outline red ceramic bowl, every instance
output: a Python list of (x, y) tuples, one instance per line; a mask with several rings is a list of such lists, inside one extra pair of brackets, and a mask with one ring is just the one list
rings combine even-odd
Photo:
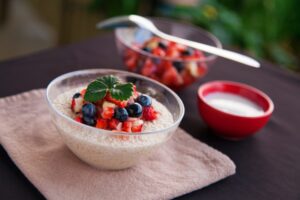
[[(200, 114), (209, 127), (213, 129), (217, 135), (227, 139), (236, 140), (242, 139), (251, 135), (252, 135), (260, 129), (266, 124), (270, 117), (274, 109), (274, 105), (272, 101), (266, 94), (259, 90), (255, 88), (248, 85), (235, 82), (227, 81), (212, 81), (214, 82), (209, 82), (199, 87), (198, 92), (198, 106)], [(215, 107), (208, 103), (206, 96), (215, 92), (219, 92), (237, 95), (251, 101), (261, 108), (262, 108), (261, 114), (253, 116), (245, 116), (237, 114), (233, 114)]]

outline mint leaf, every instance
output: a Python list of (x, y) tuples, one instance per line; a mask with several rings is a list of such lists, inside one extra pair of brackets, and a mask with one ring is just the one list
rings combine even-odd
[(100, 100), (105, 97), (106, 93), (108, 90), (108, 89), (107, 85), (98, 79), (88, 85), (86, 92), (84, 97), (85, 101), (94, 102), (96, 102)]
[(108, 76), (104, 76), (97, 79), (97, 80), (102, 82), (107, 85), (108, 88), (113, 88), (115, 84), (119, 83), (119, 79), (116, 77), (112, 75), (106, 75)]
[(112, 97), (113, 98), (119, 100), (125, 100), (129, 99), (132, 95), (133, 91), (133, 84), (131, 83), (128, 83), (124, 84), (116, 84), (112, 89), (111, 87), (109, 91)]
[(87, 90), (84, 97), (85, 101), (93, 102), (97, 102), (105, 97), (107, 92), (109, 91), (112, 97), (113, 98), (117, 100), (125, 100), (129, 99), (132, 95), (133, 91), (133, 84), (131, 83), (124, 83), (126, 84), (119, 83), (119, 79), (116, 77), (112, 75), (108, 75), (99, 78), (92, 82), (88, 85)]

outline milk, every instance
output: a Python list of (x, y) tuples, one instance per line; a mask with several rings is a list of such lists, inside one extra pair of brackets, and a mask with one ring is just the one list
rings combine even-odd
[(264, 111), (260, 106), (248, 99), (244, 97), (237, 95), (229, 93), (221, 92), (213, 92), (213, 93), (206, 95), (205, 98), (206, 102), (213, 107), (225, 112), (232, 114), (243, 116), (253, 117), (263, 115)]

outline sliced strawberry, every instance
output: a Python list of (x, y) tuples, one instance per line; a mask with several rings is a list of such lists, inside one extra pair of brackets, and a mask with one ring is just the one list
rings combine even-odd
[(108, 108), (104, 108), (101, 113), (101, 117), (104, 119), (111, 119), (114, 115), (114, 108), (112, 107), (106, 107)]
[(185, 70), (181, 73), (183, 80), (185, 86), (189, 85), (195, 81), (195, 78), (186, 70)]
[(107, 129), (108, 125), (108, 123), (106, 119), (101, 119), (101, 118), (97, 120), (96, 127), (102, 129)]
[(71, 106), (71, 110), (75, 113), (76, 113), (76, 114), (80, 112), (84, 103), (83, 97), (79, 96), (81, 97), (76, 98), (72, 98)]
[(122, 108), (126, 107), (127, 103), (127, 101), (123, 101), (117, 100), (111, 97), (111, 96), (108, 92), (105, 97), (106, 100), (111, 102)]
[(198, 66), (198, 77), (200, 77), (206, 74), (207, 70), (207, 66), (206, 63), (202, 62), (204, 63), (199, 63)]
[(80, 93), (84, 98), (84, 96), (85, 94), (87, 89), (82, 89)]
[(146, 59), (146, 60), (141, 70), (141, 74), (145, 76), (149, 76), (155, 72), (156, 71), (156, 67), (153, 63), (151, 59)]
[(136, 99), (139, 95), (136, 89), (136, 85), (133, 85), (133, 98)]
[(158, 111), (157, 113), (152, 106), (147, 106), (149, 107), (144, 107), (143, 110), (143, 119), (146, 121), (152, 121), (156, 119), (157, 119), (158, 115)]
[(122, 131), (129, 132), (131, 132), (132, 124), (132, 122), (130, 121), (125, 121), (124, 123), (123, 121), (122, 127)]
[(164, 50), (158, 47), (156, 49), (155, 47), (152, 51), (152, 54), (159, 56), (165, 56), (166, 54)]
[(136, 69), (137, 65), (137, 58), (134, 56), (132, 56), (125, 59), (125, 64), (128, 68), (130, 71), (134, 71)]
[(162, 82), (167, 85), (172, 86), (178, 86), (182, 84), (183, 82), (182, 77), (178, 74), (177, 70), (173, 67), (172, 67), (168, 69), (167, 68), (162, 77)]
[(71, 104), (71, 109), (74, 113), (74, 109), (76, 104), (75, 99), (72, 99)]
[(205, 57), (203, 53), (203, 52), (200, 51), (195, 49), (194, 51), (194, 55), (196, 58), (200, 58)]
[(120, 122), (116, 119), (112, 118), (114, 119), (109, 120), (108, 127), (112, 130), (118, 130), (119, 127), (118, 127), (121, 122)]
[(132, 126), (131, 131), (134, 132), (141, 132), (143, 127), (143, 120), (137, 119), (139, 120), (134, 121), (132, 124)]
[(82, 119), (79, 115), (77, 118), (76, 116), (74, 120), (80, 123), (82, 123)]
[(165, 71), (165, 70), (170, 68), (173, 67), (172, 62), (170, 61), (163, 60), (157, 65), (157, 69), (155, 74), (153, 73), (152, 75), (158, 75), (156, 76), (161, 77)]
[(103, 109), (110, 108), (116, 108), (117, 106), (117, 105), (111, 102), (107, 101), (104, 100), (102, 103), (102, 107)]
[(172, 48), (168, 48), (166, 52), (166, 56), (172, 58), (178, 58), (180, 56), (180, 52), (176, 49), (176, 47)]

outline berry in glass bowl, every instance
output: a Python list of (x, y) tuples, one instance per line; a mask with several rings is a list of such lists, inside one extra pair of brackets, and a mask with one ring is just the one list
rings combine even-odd
[[(198, 79), (204, 76), (207, 72), (209, 68), (216, 58), (216, 56), (173, 42), (165, 40), (155, 36), (150, 32), (141, 28), (136, 27), (134, 28), (117, 28), (115, 31), (116, 42), (118, 50), (126, 67), (130, 71), (138, 73), (156, 80), (176, 90), (183, 88), (193, 83)], [(217, 47), (222, 48), (220, 41), (215, 37), (209, 33), (199, 28), (197, 28), (191, 25), (177, 23), (164, 19), (150, 18), (163, 32), (183, 38)]]

